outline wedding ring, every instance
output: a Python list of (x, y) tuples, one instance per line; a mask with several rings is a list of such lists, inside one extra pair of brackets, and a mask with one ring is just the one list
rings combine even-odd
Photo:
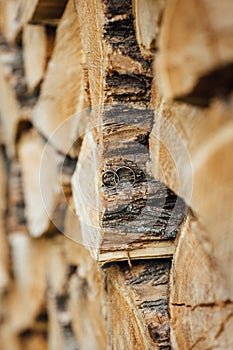
[(117, 173), (115, 171), (111, 170), (107, 170), (103, 172), (102, 177), (102, 183), (105, 188), (110, 189), (115, 189), (119, 183), (119, 177)]
[(121, 166), (117, 168), (116, 173), (118, 177), (120, 183), (121, 180), (120, 171), (125, 169), (129, 171), (130, 171), (130, 172), (133, 176), (133, 181), (129, 180), (127, 176), (127, 179), (131, 184), (132, 187), (135, 183), (136, 181), (136, 175), (135, 171), (131, 168), (127, 166)]

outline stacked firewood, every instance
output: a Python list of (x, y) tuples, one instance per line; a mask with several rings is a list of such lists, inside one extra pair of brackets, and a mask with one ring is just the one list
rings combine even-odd
[(231, 150), (233, 146), (233, 3), (229, 0), (189, 0), (59, 0), (0, 0), (0, 239), (0, 350), (84, 350), (219, 349), (232, 349), (233, 311), (233, 200), (233, 167)]

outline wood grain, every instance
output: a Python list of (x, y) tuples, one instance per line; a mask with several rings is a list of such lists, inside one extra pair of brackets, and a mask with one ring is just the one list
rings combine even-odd
[(177, 1), (175, 0), (169, 2), (165, 12), (161, 35), (161, 41), (159, 46), (160, 54), (157, 71), (159, 72), (161, 85), (166, 96), (187, 101), (187, 102), (202, 105), (208, 105), (213, 96), (225, 96), (232, 90), (232, 61), (233, 57), (232, 44), (232, 40), (233, 22), (231, 14), (233, 10), (233, 6), (231, 1), (225, 0), (221, 2), (205, 0), (199, 2), (193, 1), (188, 2), (184, 0)]

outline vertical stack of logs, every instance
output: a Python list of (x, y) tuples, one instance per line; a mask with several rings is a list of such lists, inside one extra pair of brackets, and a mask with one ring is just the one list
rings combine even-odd
[(233, 3), (229, 0), (189, 0), (32, 0), (0, 0), (0, 262), (0, 350), (104, 350), (233, 349), (233, 311), (233, 200), (233, 167), (231, 151), (233, 146)]

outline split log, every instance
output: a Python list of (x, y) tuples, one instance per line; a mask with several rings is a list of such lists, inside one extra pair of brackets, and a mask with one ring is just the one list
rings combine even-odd
[(4, 38), (0, 34), (0, 88), (1, 90), (0, 103), (1, 123), (4, 134), (4, 138), (7, 149), (8, 158), (13, 158), (15, 155), (15, 143), (20, 121), (31, 119), (31, 111), (37, 97), (34, 92), (30, 92), (28, 91), (24, 75), (22, 52), (22, 48), (15, 45), (12, 45), (6, 42)]
[(19, 3), (19, 1), (17, 0), (1, 0), (0, 3), (0, 31), (2, 32), (9, 42), (13, 42), (15, 39), (17, 35), (18, 31), (18, 24), (16, 20)]
[(69, 296), (68, 284), (71, 276), (69, 268), (66, 263), (64, 253), (64, 243), (65, 245), (64, 237), (59, 236), (55, 241), (54, 239), (52, 245), (50, 248), (50, 253), (48, 259), (48, 267), (46, 275), (48, 282), (48, 292), (47, 296), (48, 300), (48, 309), (50, 317), (49, 320), (49, 348), (52, 350), (59, 349), (57, 350), (70, 349), (74, 350), (78, 349), (77, 340), (75, 337), (71, 320), (71, 314), (68, 306)]
[(69, 287), (69, 301), (67, 301), (71, 316), (73, 329), (77, 339), (80, 350), (91, 349), (105, 350), (107, 347), (107, 330), (106, 315), (107, 311), (106, 306), (104, 286), (105, 285), (103, 272), (92, 258), (88, 250), (86, 250), (82, 245), (75, 243), (81, 241), (81, 236), (78, 240), (77, 234), (81, 235), (79, 223), (71, 213), (67, 215), (65, 229), (65, 233), (69, 231), (69, 236), (76, 236), (76, 242), (66, 239), (64, 243), (66, 264), (69, 266), (70, 274)]
[(49, 349), (53, 350), (57, 349), (58, 350), (62, 350), (63, 348), (63, 341), (62, 336), (63, 336), (59, 322), (56, 308), (56, 304), (51, 296), (49, 297), (48, 295), (47, 300), (47, 304), (49, 316), (48, 335), (48, 341)]
[[(128, 103), (133, 102), (134, 106), (147, 107), (150, 99), (150, 88), (152, 77), (151, 60), (142, 58), (136, 39), (132, 6), (131, 1), (126, 2), (119, 0), (112, 3), (108, 1), (93, 0), (87, 3), (84, 0), (75, 2), (79, 22), (82, 29), (81, 34), (83, 47), (88, 71), (88, 75), (91, 99), (91, 105), (96, 106), (103, 107), (103, 104), (115, 102), (118, 103)], [(105, 122), (104, 115), (101, 114), (100, 123)]]
[[(27, 219), (27, 226), (31, 235), (34, 237), (40, 236), (46, 232), (60, 231), (63, 232), (65, 214), (68, 205), (66, 193), (63, 193), (63, 182), (66, 187), (65, 191), (67, 192), (70, 176), (64, 173), (61, 179), (63, 169), (64, 171), (64, 156), (58, 153), (52, 148), (50, 144), (44, 142), (34, 128), (28, 132), (24, 133), (18, 143), (18, 153), (22, 171), (22, 177), (25, 202), (25, 215)], [(30, 163), (27, 162), (30, 158)]]
[[(118, 1), (113, 4), (109, 1), (95, 1), (89, 2), (77, 1), (76, 4), (79, 21), (82, 28), (82, 39), (87, 65), (91, 100), (93, 122), (85, 136), (76, 172), (73, 177), (73, 184), (74, 200), (82, 227), (83, 242), (92, 252), (94, 258), (103, 263), (110, 261), (132, 258), (171, 256), (174, 249), (173, 239), (177, 232), (184, 215), (185, 209), (184, 203), (163, 185), (155, 181), (146, 173), (146, 164), (149, 159), (148, 144), (148, 137), (151, 130), (153, 113), (149, 108), (152, 75), (151, 66), (151, 60), (143, 58), (136, 40), (131, 2)], [(122, 173), (117, 176), (121, 186), (109, 186), (104, 183), (103, 176), (118, 171)], [(95, 7), (96, 11), (91, 10)]]
[(21, 107), (27, 103), (27, 99), (31, 97), (27, 95), (27, 89), (24, 75), (22, 47), (18, 45), (7, 42), (5, 38), (0, 34), (0, 60), (3, 67), (3, 71), (5, 78), (9, 85), (14, 91), (16, 97)]
[(228, 105), (220, 101), (214, 102), (209, 109), (205, 111), (192, 108), (184, 104), (172, 103), (161, 99), (155, 107), (155, 122), (151, 137), (151, 144), (152, 171), (155, 177), (164, 182), (176, 193), (180, 195), (192, 209), (200, 221), (205, 226), (208, 238), (213, 246), (213, 255), (217, 260), (220, 269), (228, 284), (228, 290), (233, 296), (233, 279), (228, 273), (229, 266), (232, 262), (232, 254), (233, 242), (231, 233), (233, 225), (232, 221), (233, 205), (232, 207), (233, 172), (231, 159), (232, 135), (233, 126), (232, 121), (232, 97)]
[(159, 47), (160, 55), (156, 71), (159, 73), (161, 86), (164, 94), (168, 97), (184, 100), (191, 103), (202, 105), (207, 105), (212, 97), (217, 95), (226, 96), (232, 89), (233, 65), (233, 21), (232, 16), (233, 8), (233, 4), (230, 0), (225, 0), (221, 2), (204, 0), (198, 3), (194, 0), (188, 2), (184, 0), (175, 0), (169, 2), (165, 12), (161, 35), (161, 41)]
[(190, 215), (183, 226), (173, 261), (170, 283), (170, 303), (171, 325), (171, 344), (173, 349), (195, 349), (200, 350), (210, 348), (229, 349), (232, 347), (233, 315), (233, 309), (232, 300), (226, 292), (224, 286), (226, 282), (220, 272), (212, 254), (211, 244), (205, 239), (206, 234), (202, 226)]
[(140, 350), (145, 349), (170, 349), (170, 333), (168, 309), (168, 282), (171, 260), (160, 259), (158, 260), (148, 260), (148, 262), (133, 262), (130, 268), (126, 262), (113, 265), (105, 269), (107, 286), (106, 284), (108, 299), (108, 328), (111, 335), (109, 347), (113, 349), (128, 349), (126, 350), (136, 349)]
[[(71, 118), (74, 114), (82, 111), (85, 106), (85, 95), (82, 70), (83, 59), (79, 25), (72, 0), (68, 4), (57, 30), (56, 41), (52, 57), (49, 63), (45, 79), (42, 86), (42, 90), (34, 111), (33, 120), (36, 127), (57, 149), (65, 154), (69, 153), (74, 155), (75, 149), (76, 135), (72, 135), (77, 127), (76, 123), (78, 119)], [(85, 119), (77, 122), (85, 123)]]
[[(50, 255), (48, 263), (49, 268), (47, 273), (47, 277), (49, 285), (48, 292), (48, 302), (50, 319), (49, 326), (49, 344), (51, 349), (92, 349), (106, 349), (107, 345), (107, 339), (105, 315), (104, 300), (104, 282), (103, 275), (99, 268), (86, 249), (80, 245), (64, 237), (59, 237), (50, 249)], [(79, 223), (75, 220), (75, 216), (68, 215), (66, 218), (65, 231), (71, 235), (70, 231), (75, 231), (75, 236), (80, 230)], [(59, 270), (59, 274), (54, 272)]]
[(0, 110), (2, 125), (4, 132), (4, 138), (6, 143), (8, 156), (13, 157), (15, 153), (15, 149), (14, 142), (16, 135), (17, 129), (17, 125), (19, 121), (20, 117), (19, 105), (14, 92), (7, 82), (1, 62), (0, 63), (0, 88), (1, 92), (0, 97)]
[(46, 283), (45, 273), (46, 269), (46, 253), (47, 255), (46, 243), (44, 240), (36, 241), (31, 238), (24, 232), (16, 231), (10, 234), (9, 238), (12, 255), (14, 282), (5, 297), (4, 304), (5, 316), (1, 328), (1, 338), (3, 341), (3, 348), (8, 347), (8, 343), (10, 349), (22, 349), (23, 344), (27, 347), (30, 342), (35, 342), (41, 345), (45, 343), (45, 336), (47, 332), (46, 326), (46, 322), (41, 321), (41, 316), (44, 312), (45, 301)]
[(136, 25), (136, 33), (137, 41), (139, 45), (141, 52), (143, 56), (153, 58), (154, 53), (158, 50), (158, 38), (160, 34), (160, 29), (162, 21), (164, 11), (166, 4), (166, 0), (134, 0), (133, 3), (134, 13)]
[[(146, 196), (147, 184), (146, 180), (143, 184), (146, 188), (138, 186), (130, 189), (124, 192), (120, 192), (120, 197), (115, 190), (111, 191), (108, 206), (110, 210), (105, 212), (105, 218), (103, 214), (105, 209), (102, 204), (102, 198), (99, 197), (99, 190), (100, 186), (96, 174), (99, 174), (98, 161), (99, 154), (96, 149), (95, 134), (93, 130), (86, 134), (82, 146), (77, 167), (72, 179), (74, 202), (77, 214), (79, 217), (82, 230), (82, 238), (81, 242), (90, 250), (94, 258), (103, 263), (111, 261), (133, 259), (147, 257), (152, 257), (171, 256), (174, 251), (174, 245), (173, 240), (184, 217), (185, 209), (184, 203), (162, 184), (152, 180), (148, 187), (154, 189), (154, 194)], [(136, 190), (143, 197), (134, 204), (130, 203), (129, 198), (137, 195)], [(128, 213), (126, 209), (131, 205), (133, 210)], [(100, 224), (100, 218), (101, 214), (103, 218)]]
[[(46, 67), (48, 60), (52, 53), (53, 39), (52, 34), (49, 35), (45, 27), (40, 25), (32, 25), (26, 24), (23, 29), (23, 47), (25, 78), (29, 90), (32, 91), (40, 84), (44, 77)], [(36, 61), (36, 65), (31, 63)]]
[(46, 0), (1, 0), (0, 5), (0, 27), (2, 32), (9, 42), (16, 42), (23, 29), (24, 25), (31, 23), (37, 24), (57, 26), (66, 6), (67, 0), (54, 0), (50, 1)]

